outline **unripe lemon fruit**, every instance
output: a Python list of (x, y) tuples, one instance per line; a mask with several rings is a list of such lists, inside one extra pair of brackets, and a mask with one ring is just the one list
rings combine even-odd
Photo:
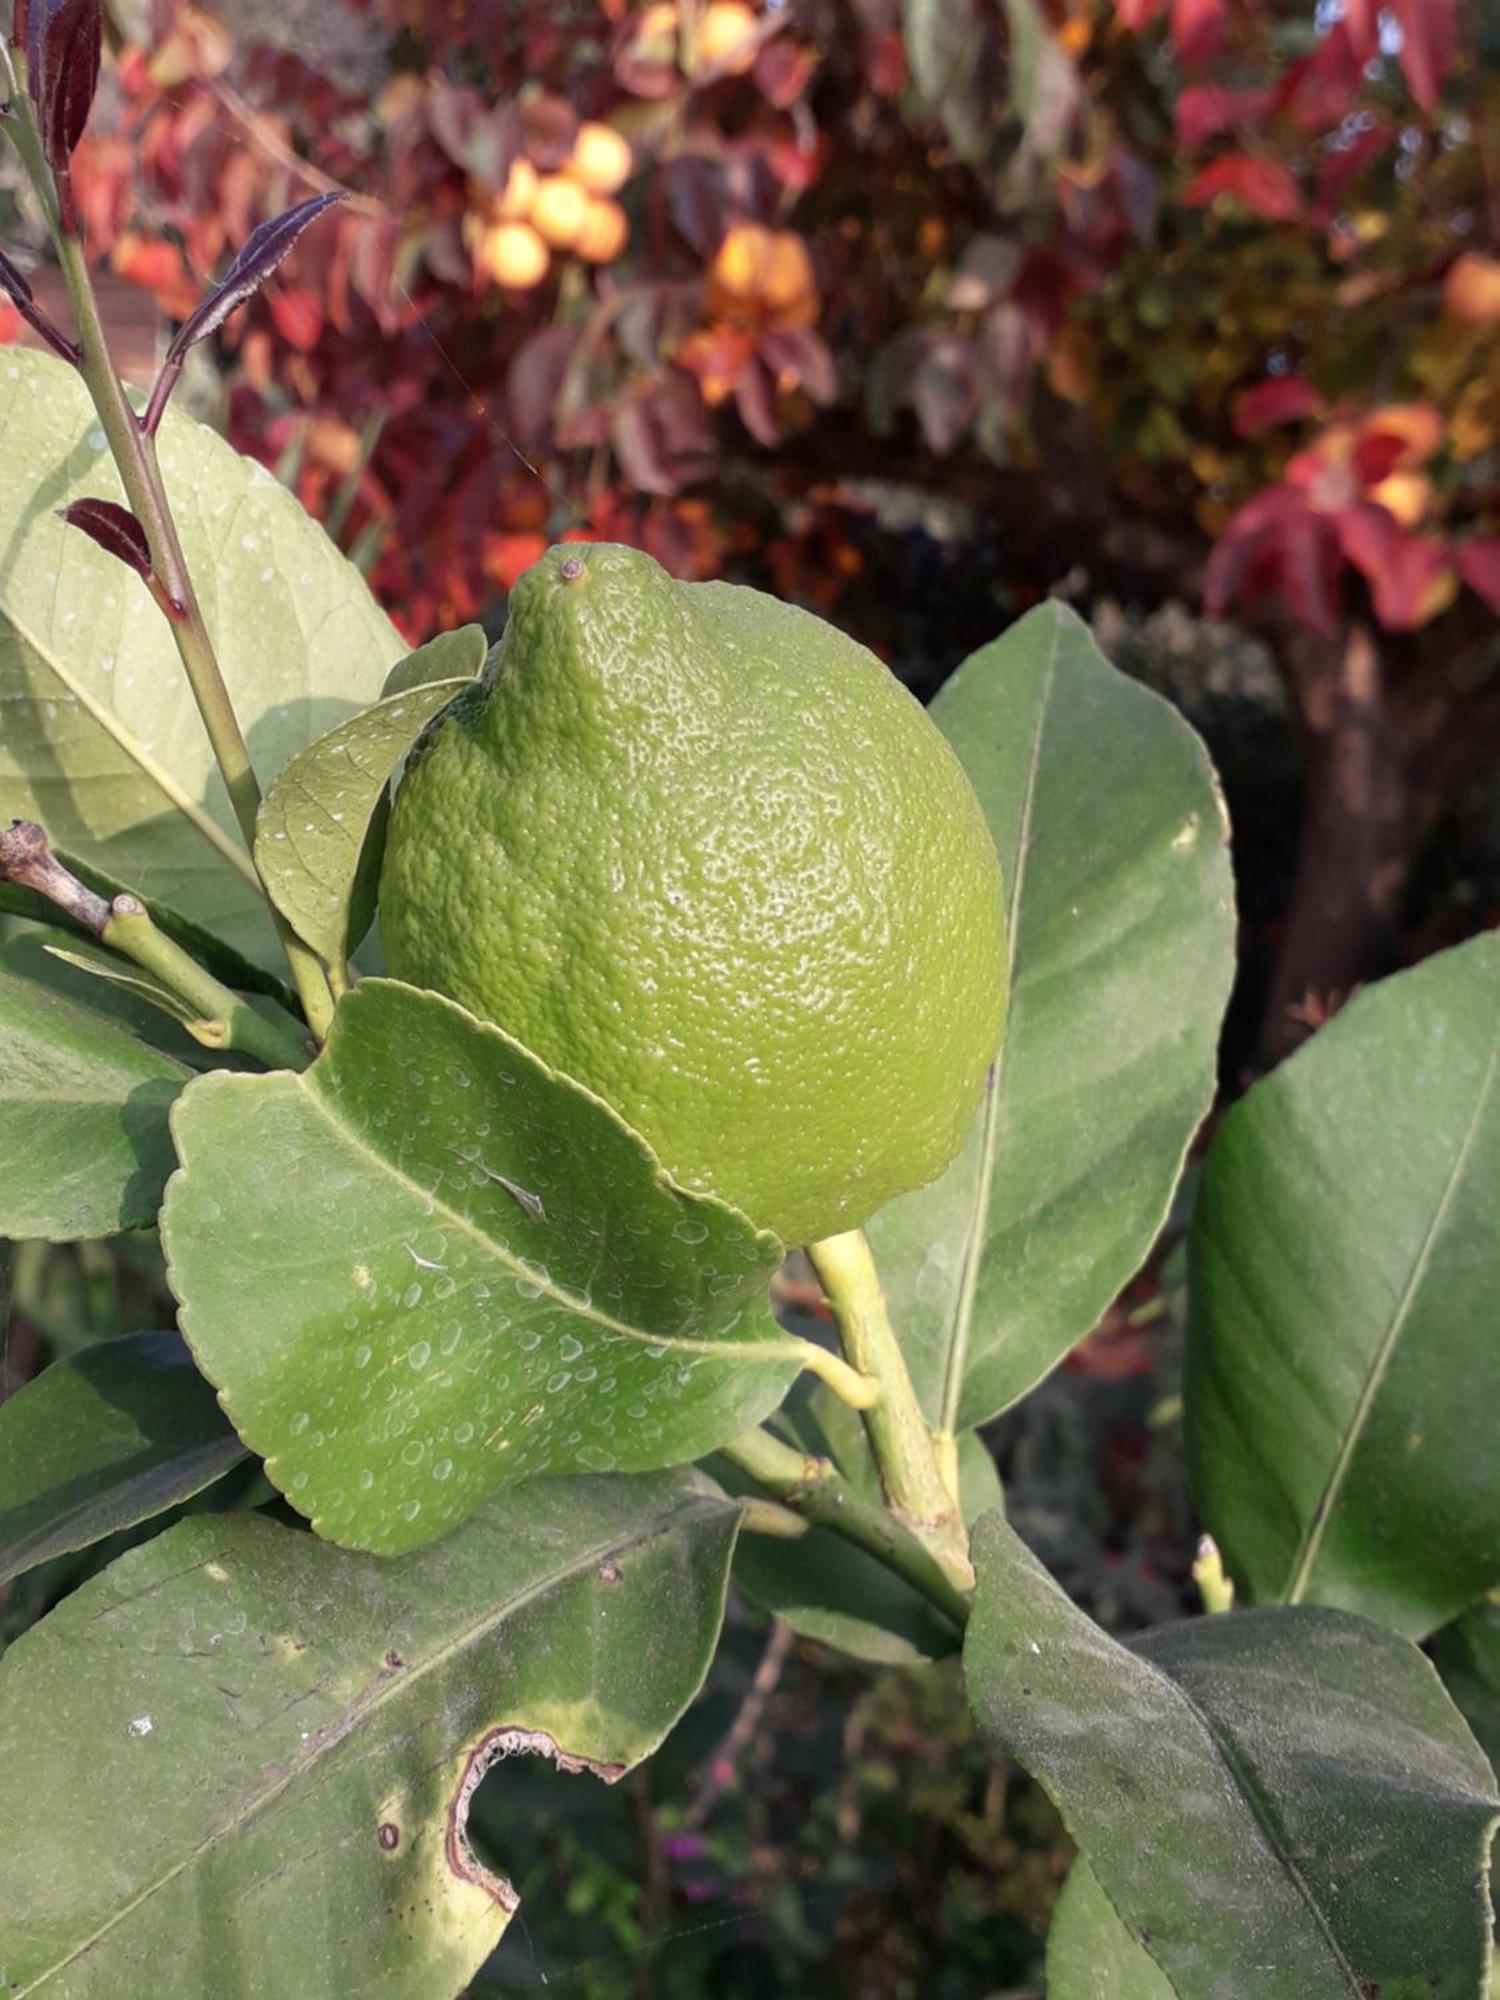
[(962, 766), (923, 709), (870, 652), (809, 613), (736, 585), (678, 583), (641, 552), (606, 544), (554, 547), (515, 586), (505, 636), (480, 681), (445, 710), (410, 761), (393, 809), (381, 884), (382, 936), (391, 973), (454, 998), (605, 1099), (644, 1137), (681, 1185), (726, 1199), (788, 1242), (809, 1241), (856, 1226), (896, 1194), (936, 1177), (963, 1141), (1000, 1039), (1007, 992), (1000, 863)]
[(699, 20), (694, 47), (697, 66), (736, 75), (746, 73), (754, 64), (758, 51), (757, 19), (753, 11), (740, 0), (711, 0)]
[(589, 197), (583, 188), (568, 175), (562, 173), (541, 178), (532, 202), (529, 219), (534, 227), (554, 248), (567, 249), (574, 247), (587, 216)]
[(586, 122), (580, 126), (567, 171), (583, 187), (595, 195), (608, 196), (616, 193), (629, 176), (632, 163), (631, 149), (627, 141), (611, 127), (595, 122)]
[(617, 203), (609, 199), (591, 198), (574, 247), (578, 255), (590, 262), (610, 263), (622, 251), (628, 236), (628, 224), (624, 213)]
[(480, 269), (497, 283), (519, 289), (532, 289), (546, 276), (551, 254), (535, 229), (525, 222), (503, 222), (483, 233), (476, 254), (476, 261)]

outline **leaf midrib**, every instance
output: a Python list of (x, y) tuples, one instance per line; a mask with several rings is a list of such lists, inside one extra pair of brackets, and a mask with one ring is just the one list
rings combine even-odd
[(1062, 619), (1054, 613), (1050, 648), (1037, 706), (1037, 719), (1029, 757), (1013, 876), (1007, 910), (1007, 1024), (987, 1082), (979, 1161), (965, 1244), (965, 1259), (949, 1335), (938, 1428), (942, 1434), (956, 1434), (966, 1374), (974, 1310), (997, 1159), (1001, 1096), (1016, 1007), (1015, 971), (1022, 892), (1028, 868), (1030, 836), (1042, 746), (1061, 639)]
[(1500, 1068), (1500, 1040), (1497, 1036), (1468, 1124), (1388, 1327), (1377, 1348), (1326, 1483), (1313, 1510), (1295, 1556), (1285, 1602), (1296, 1604), (1304, 1599), (1336, 1509), (1376, 1401), (1385, 1382), (1474, 1145)]
[[(694, 1513), (713, 1511), (707, 1496), (695, 1495), (683, 1501), (665, 1520), (655, 1520), (644, 1535), (637, 1531), (605, 1540), (507, 1599), (457, 1634), (422, 1663), (397, 1672), (362, 1703), (352, 1702), (345, 1720), (317, 1741), (311, 1755), (286, 1760), (291, 1766), (280, 1780), (255, 1793), (247, 1804), (111, 1916), (92, 1935), (26, 1985), (16, 1989), (15, 2000), (22, 2000), (96, 1946), (117, 1926), (229, 1836), (237, 1832), (274, 1802), (298, 1779), (390, 1701), (478, 1642), (491, 1628), (503, 1624), (543, 1596), (612, 1557), (656, 1539), (684, 1524)], [(173, 1576), (188, 1574), (230, 1553), (216, 1550)]]
[[(315, 1109), (342, 1142), (413, 1196), (427, 1211), (439, 1214), (517, 1277), (524, 1276), (529, 1284), (541, 1276), (540, 1269), (515, 1253), (367, 1143), (335, 1114), (309, 1070), (292, 1076), (290, 1081), (307, 1095)], [(673, 1351), (702, 1354), (722, 1361), (735, 1358), (755, 1363), (801, 1358), (807, 1344), (795, 1339), (695, 1340), (683, 1336), (651, 1333), (614, 1318), (552, 1280), (549, 1272), (536, 1297), (545, 1297), (563, 1309), (611, 1333), (636, 1342)], [(743, 1310), (754, 1312), (748, 1300)]]
[(193, 801), (167, 770), (156, 762), (112, 710), (97, 701), (90, 692), (69, 674), (56, 656), (11, 607), (5, 607), (3, 615), (18, 640), (59, 682), (77, 703), (193, 827), (207, 841), (253, 885), (260, 886), (253, 863), (242, 847)]

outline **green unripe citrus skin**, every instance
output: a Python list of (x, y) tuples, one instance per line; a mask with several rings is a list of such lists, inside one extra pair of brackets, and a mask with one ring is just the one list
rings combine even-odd
[(644, 1137), (682, 1186), (724, 1198), (790, 1243), (854, 1228), (896, 1194), (936, 1177), (959, 1148), (1001, 1037), (1007, 995), (1001, 870), (981, 810), (958, 760), (920, 706), (869, 652), (813, 615), (737, 585), (677, 583), (640, 551), (604, 544), (555, 547), (515, 587), (506, 635), (481, 680), (442, 715), (409, 765), (392, 813), (381, 884), (382, 939), (392, 974), (456, 999), (604, 1098)]

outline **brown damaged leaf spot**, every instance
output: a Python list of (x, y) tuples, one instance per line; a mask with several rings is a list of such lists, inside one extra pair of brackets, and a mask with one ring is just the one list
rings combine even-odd
[(387, 1821), (380, 1825), (377, 1836), (380, 1847), (387, 1852), (394, 1852), (400, 1843), (400, 1829), (394, 1822)]
[(607, 1557), (600, 1564), (596, 1572), (596, 1579), (601, 1585), (612, 1586), (619, 1584), (623, 1579), (623, 1573), (619, 1564), (614, 1557)]
[(602, 1762), (564, 1751), (546, 1731), (504, 1725), (488, 1731), (468, 1754), (449, 1806), (446, 1851), (448, 1866), (455, 1877), (484, 1891), (509, 1916), (515, 1912), (520, 1900), (509, 1881), (484, 1867), (467, 1840), (467, 1826), (472, 1796), (489, 1770), (499, 1761), (517, 1754), (540, 1754), (551, 1758), (560, 1770), (573, 1775), (585, 1771), (611, 1785), (626, 1773), (626, 1765)]

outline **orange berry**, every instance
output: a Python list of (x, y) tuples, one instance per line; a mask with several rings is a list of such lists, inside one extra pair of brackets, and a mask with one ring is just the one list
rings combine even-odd
[(758, 224), (739, 224), (729, 231), (714, 258), (709, 272), (713, 284), (732, 299), (748, 301), (759, 297), (770, 250), (771, 232)]
[(767, 305), (774, 313), (783, 314), (797, 310), (816, 297), (816, 288), (810, 255), (802, 238), (794, 232), (778, 231), (772, 235), (761, 284), (761, 293)]
[(1433, 485), (1424, 473), (1413, 471), (1396, 471), (1370, 489), (1369, 497), (1384, 508), (1404, 527), (1415, 527), (1427, 514), (1433, 495)]
[(602, 264), (612, 262), (624, 247), (628, 236), (628, 225), (624, 212), (616, 202), (607, 198), (592, 198), (588, 203), (585, 219), (574, 245), (577, 254), (588, 261)]
[(627, 141), (611, 127), (595, 122), (586, 122), (580, 126), (567, 172), (592, 195), (607, 196), (615, 194), (629, 176), (632, 163), (631, 149)]
[(589, 197), (583, 188), (566, 173), (544, 176), (539, 182), (530, 212), (530, 220), (535, 229), (555, 248), (570, 249), (576, 244), (587, 215)]
[(1500, 260), (1482, 253), (1473, 251), (1461, 254), (1448, 269), (1444, 284), (1444, 306), (1450, 316), (1467, 324), (1482, 325), (1500, 321)]
[(550, 252), (540, 235), (527, 222), (503, 222), (484, 233), (476, 253), (476, 262), (480, 270), (497, 283), (516, 289), (532, 289), (545, 277), (550, 263)]
[(758, 17), (742, 0), (711, 0), (699, 20), (694, 46), (695, 68), (733, 75), (744, 74), (754, 65), (759, 49)]

